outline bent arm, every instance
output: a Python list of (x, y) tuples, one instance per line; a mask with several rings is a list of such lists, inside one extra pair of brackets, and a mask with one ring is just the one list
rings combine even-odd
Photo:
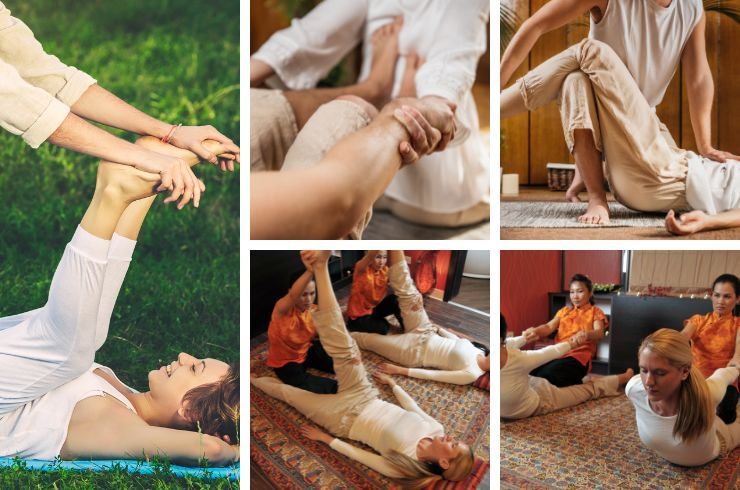
[(313, 273), (307, 270), (293, 283), (293, 284), (287, 294), (278, 300), (275, 306), (275, 310), (281, 315), (285, 315), (289, 310), (295, 306), (306, 287), (313, 278)]
[(517, 68), (522, 64), (536, 42), (542, 35), (565, 25), (580, 17), (585, 11), (595, 7), (602, 7), (607, 2), (596, 0), (553, 0), (547, 3), (532, 16), (523, 23), (510, 42), (501, 60), (500, 75), (500, 86), (504, 88)]
[(740, 328), (736, 335), (735, 348), (733, 357), (727, 365), (740, 368)]
[(404, 475), (384, 457), (358, 448), (339, 439), (335, 438), (329, 445), (334, 450), (382, 474), (391, 478), (402, 478)]
[(361, 259), (356, 263), (355, 268), (356, 273), (362, 273), (365, 271), (375, 258), (379, 251), (377, 250), (369, 250), (362, 259)]
[(436, 424), (440, 424), (436, 420), (421, 409), (411, 397), (411, 396), (402, 389), (399, 385), (395, 384), (391, 390), (399, 403), (405, 410), (416, 413), (426, 420)]
[(692, 339), (695, 333), (697, 328), (698, 328), (697, 325), (689, 320), (687, 320), (684, 327), (681, 332), (688, 340)]
[(277, 32), (251, 56), (251, 60), (256, 60), (269, 67), (269, 71), (262, 68), (257, 73), (263, 80), (250, 74), (250, 82), (257, 81), (261, 82), (273, 73), (277, 74), (284, 84), (293, 90), (313, 88), (360, 40), (368, 9), (367, 0), (324, 0), (301, 19), (293, 19), (290, 27)]

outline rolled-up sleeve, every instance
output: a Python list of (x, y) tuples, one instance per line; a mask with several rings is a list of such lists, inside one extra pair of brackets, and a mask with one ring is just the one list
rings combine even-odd
[(471, 89), (475, 80), (477, 61), (487, 48), (486, 24), (489, 18), (490, 6), (488, 0), (468, 0), (464, 2), (449, 2), (442, 17), (443, 21), (435, 35), (435, 42), (429, 47), (426, 61), (417, 72), (416, 79), (417, 96), (422, 97), (430, 95), (440, 96), (452, 101), (459, 103), (465, 93)]
[(31, 146), (36, 148), (48, 138), (61, 124), (69, 112), (69, 109), (92, 84), (96, 83), (95, 79), (74, 67), (65, 65), (56, 57), (46, 53), (29, 28), (21, 21), (11, 16), (9, 10), (0, 3), (0, 125), (11, 133), (19, 135)]
[(360, 41), (368, 9), (367, 0), (325, 0), (302, 18), (292, 20), (291, 26), (275, 33), (252, 57), (271, 66), (284, 84), (291, 89), (296, 90), (312, 88)]

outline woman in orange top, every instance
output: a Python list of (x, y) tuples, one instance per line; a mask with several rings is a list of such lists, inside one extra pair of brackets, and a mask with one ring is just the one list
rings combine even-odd
[[(684, 322), (683, 334), (692, 341), (692, 354), (694, 363), (705, 378), (711, 376), (716, 369), (723, 368), (731, 364), (736, 366), (740, 365), (740, 317), (734, 316), (734, 310), (740, 299), (740, 279), (732, 274), (722, 274), (713, 282), (711, 299), (714, 312), (704, 315), (695, 315)], [(739, 397), (737, 380), (734, 385), (728, 386), (724, 397), (717, 408), (717, 416), (727, 424), (734, 423), (737, 417), (737, 405)]]
[(586, 342), (578, 348), (572, 350), (560, 358), (546, 363), (532, 371), (530, 375), (544, 378), (557, 387), (563, 387), (581, 384), (583, 378), (590, 371), (592, 359), (596, 353), (598, 343), (604, 336), (608, 323), (604, 312), (593, 304), (593, 283), (587, 276), (580, 274), (575, 274), (571, 280), (570, 291), (570, 299), (573, 306), (567, 306), (558, 311), (553, 319), (547, 323), (536, 327), (531, 327), (523, 332), (524, 335), (534, 335), (538, 338), (545, 338), (557, 330), (556, 343), (564, 342), (576, 336), (584, 338)]
[(361, 260), (356, 263), (348, 306), (348, 316), (347, 327), (349, 331), (373, 333), (384, 335), (388, 333), (389, 325), (385, 317), (394, 314), (403, 328), (403, 322), (397, 298), (394, 294), (388, 294), (388, 268), (387, 264), (388, 256), (387, 251), (383, 250), (369, 251)]
[(287, 384), (319, 394), (333, 394), (337, 392), (337, 382), (332, 379), (313, 375), (307, 372), (307, 368), (314, 368), (334, 375), (333, 361), (319, 342), (311, 313), (318, 308), (314, 303), (316, 298), (316, 286), (312, 271), (306, 270), (294, 280), (287, 294), (276, 302), (268, 329), (268, 339), (269, 343), (267, 365), (273, 368), (280, 380)]

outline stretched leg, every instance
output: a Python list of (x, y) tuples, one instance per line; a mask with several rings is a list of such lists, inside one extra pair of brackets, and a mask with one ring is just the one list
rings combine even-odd
[(405, 331), (408, 333), (412, 332), (417, 333), (432, 332), (435, 330), (424, 309), (423, 302), (423, 298), (416, 288), (411, 277), (408, 267), (406, 263), (403, 251), (397, 250), (388, 250), (389, 277), (389, 282), (397, 298), (404, 324)]
[(396, 335), (383, 335), (372, 333), (355, 332), (351, 334), (361, 349), (370, 351), (378, 354), (390, 360), (395, 363), (408, 367), (421, 367), (423, 359), (423, 348), (428, 337), (423, 334), (411, 333), (407, 333)]
[(534, 415), (541, 415), (580, 404), (586, 401), (607, 396), (615, 396), (620, 394), (619, 386), (626, 383), (634, 375), (633, 371), (629, 369), (624, 374), (601, 377), (593, 381), (583, 384), (560, 388), (554, 386), (542, 378), (530, 377), (530, 386), (539, 394), (540, 402)]
[(405, 67), (398, 94), (399, 97), (417, 97), (415, 77), (418, 70), (424, 63), (424, 59), (420, 58), (417, 53), (412, 51), (407, 55), (405, 57)]

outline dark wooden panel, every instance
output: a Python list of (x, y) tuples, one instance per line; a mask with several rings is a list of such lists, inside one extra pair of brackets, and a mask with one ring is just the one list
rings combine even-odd
[(642, 340), (652, 332), (665, 327), (680, 330), (683, 326), (683, 321), (695, 314), (700, 314), (712, 311), (711, 301), (701, 299), (683, 299), (668, 297), (641, 297), (620, 295), (614, 296), (612, 301), (611, 322), (610, 362), (609, 369), (610, 374), (620, 373), (631, 367), (638, 373), (637, 351)]
[(717, 84), (717, 97), (720, 102), (717, 107), (718, 115), (718, 148), (740, 156), (740, 132), (738, 128), (738, 115), (740, 111), (740, 64), (740, 55), (737, 51), (740, 47), (740, 25), (723, 15), (721, 19), (720, 39), (714, 41), (719, 43), (719, 77), (714, 79)]

